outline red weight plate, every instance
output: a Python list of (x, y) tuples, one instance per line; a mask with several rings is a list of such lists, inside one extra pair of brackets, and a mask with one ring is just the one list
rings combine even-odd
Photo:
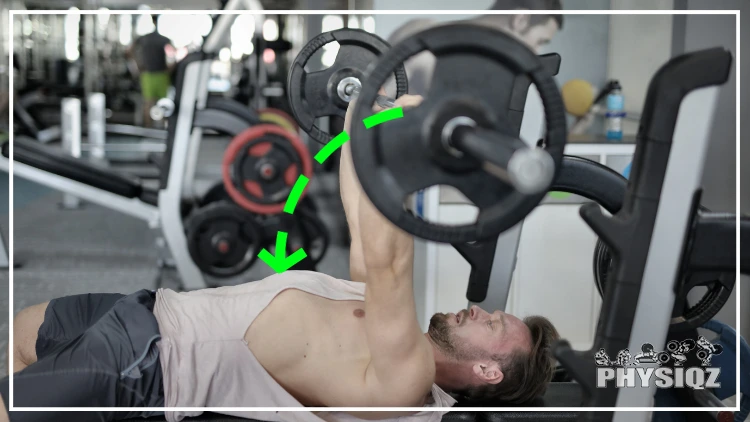
[(260, 143), (251, 147), (248, 151), (248, 155), (256, 157), (263, 157), (272, 149), (272, 145), (269, 141), (265, 143)]
[[(313, 166), (311, 156), (299, 136), (273, 124), (261, 124), (250, 127), (233, 138), (224, 155), (222, 165), (222, 176), (225, 189), (234, 202), (249, 211), (261, 214), (273, 214), (282, 212), (284, 207), (285, 203), (273, 204), (262, 204), (254, 202), (243, 195), (232, 182), (231, 173), (231, 166), (237, 156), (246, 144), (268, 134), (276, 135), (287, 139), (301, 158), (302, 166), (302, 172), (308, 179), (312, 178)], [(251, 148), (249, 154), (255, 156), (261, 156), (266, 154), (270, 148), (270, 143), (263, 143)], [(262, 197), (262, 188), (256, 183), (249, 183), (244, 180), (243, 185), (246, 190), (253, 195)], [(285, 183), (290, 184), (286, 177), (289, 172), (289, 167), (285, 172)], [(303, 191), (301, 198), (307, 193)], [(295, 184), (296, 178), (291, 184)]]
[(289, 186), (293, 186), (295, 184), (299, 174), (296, 164), (292, 164), (285, 170), (284, 175), (284, 179), (285, 183)]

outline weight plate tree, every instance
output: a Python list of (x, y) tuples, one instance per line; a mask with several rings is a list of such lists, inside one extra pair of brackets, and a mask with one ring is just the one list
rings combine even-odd
[[(736, 283), (736, 276), (734, 267), (729, 271), (723, 271), (716, 269), (709, 271), (703, 271), (692, 268), (690, 260), (686, 259), (685, 266), (681, 269), (676, 288), (676, 298), (670, 328), (671, 332), (683, 332), (695, 329), (700, 327), (711, 319), (722, 309), (729, 299)], [(611, 251), (602, 240), (598, 239), (594, 251), (593, 263), (595, 283), (601, 297), (605, 294), (609, 279), (614, 267), (614, 261)], [(691, 231), (687, 243), (686, 256), (691, 257), (690, 251), (695, 247), (697, 227), (701, 215), (708, 212), (702, 206), (700, 211), (694, 218)], [(705, 291), (698, 300), (691, 304), (688, 300), (688, 295), (695, 287), (703, 287)]]
[(263, 240), (261, 228), (253, 218), (252, 214), (231, 203), (224, 201), (219, 201), (194, 211), (185, 223), (187, 235), (189, 253), (196, 264), (204, 273), (221, 278), (233, 277), (240, 274), (250, 268), (256, 260)]
[[(365, 80), (354, 111), (351, 140), (354, 166), (364, 191), (383, 215), (400, 228), (418, 237), (444, 243), (468, 242), (491, 238), (518, 223), (544, 198), (561, 162), (567, 133), (564, 107), (560, 93), (552, 76), (534, 53), (518, 41), (500, 31), (468, 24), (451, 24), (430, 29), (412, 36), (385, 52)], [(436, 62), (429, 92), (421, 105), (404, 112), (403, 117), (367, 129), (359, 122), (371, 115), (379, 89), (395, 69), (401, 68), (406, 60), (423, 51), (434, 53)], [(458, 189), (480, 209), (476, 223), (452, 226), (435, 224), (422, 220), (405, 210), (404, 201), (410, 194), (435, 185), (449, 185)], [(538, 89), (545, 109), (546, 135), (539, 148), (529, 148), (518, 136), (506, 116), (513, 93), (514, 80), (526, 76)]]
[[(670, 331), (681, 332), (699, 327), (712, 318), (724, 305), (731, 294), (735, 281), (734, 273), (723, 273), (719, 271), (701, 272), (692, 271), (689, 261), (687, 265), (681, 272)], [(621, 208), (626, 195), (627, 179), (613, 170), (599, 163), (579, 157), (564, 156), (560, 170), (550, 190), (576, 194), (596, 202), (611, 214), (616, 214)], [(600, 295), (604, 295), (605, 289), (614, 264), (611, 252), (602, 240), (598, 239), (594, 249), (593, 268), (595, 284)], [(690, 305), (687, 300), (687, 293), (699, 285), (708, 289), (695, 304)], [(697, 237), (696, 228), (700, 219), (696, 218), (693, 223), (693, 229), (687, 243), (688, 251), (695, 250), (694, 245)], [(701, 207), (701, 214), (708, 211)]]
[(298, 178), (301, 174), (310, 179), (312, 175), (312, 160), (307, 149), (297, 135), (279, 126), (268, 124), (262, 124), (249, 128), (235, 137), (225, 151), (222, 168), (223, 181), (227, 192), (234, 202), (249, 211), (261, 214), (270, 214), (282, 212), (285, 202)]
[[(291, 65), (288, 81), (289, 104), (296, 120), (301, 128), (313, 139), (319, 143), (326, 144), (332, 139), (332, 135), (324, 131), (314, 122), (318, 117), (335, 116), (345, 117), (347, 107), (355, 91), (361, 87), (367, 68), (381, 55), (390, 48), (389, 44), (378, 36), (359, 29), (341, 29), (320, 34), (311, 40), (300, 52)], [(340, 47), (334, 63), (327, 69), (309, 73), (305, 68), (312, 56), (324, 46), (337, 41)], [(404, 95), (408, 89), (406, 72), (402, 63), (392, 69), (388, 74), (395, 76), (396, 86), (396, 98)]]

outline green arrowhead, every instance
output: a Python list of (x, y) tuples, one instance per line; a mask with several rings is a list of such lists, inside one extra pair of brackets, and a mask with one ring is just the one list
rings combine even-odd
[(288, 257), (285, 256), (287, 243), (288, 233), (284, 232), (278, 232), (276, 241), (275, 256), (264, 248), (257, 256), (278, 273), (283, 273), (291, 267), (299, 262), (307, 256), (306, 252), (302, 248), (296, 251)]

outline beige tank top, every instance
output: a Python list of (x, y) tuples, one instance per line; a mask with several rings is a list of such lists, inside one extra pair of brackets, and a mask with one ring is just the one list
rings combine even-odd
[[(256, 359), (243, 337), (254, 320), (276, 296), (284, 290), (292, 288), (332, 300), (364, 300), (364, 283), (338, 279), (319, 273), (307, 271), (289, 271), (257, 281), (239, 285), (179, 293), (166, 289), (158, 289), (154, 311), (162, 337), (158, 344), (161, 356), (164, 384), (165, 407), (304, 407), (278, 384)], [(215, 413), (269, 421), (318, 422), (324, 421), (354, 422), (360, 420), (342, 412), (263, 412), (222, 410), (216, 409)], [(450, 407), (456, 402), (453, 398), (434, 384), (432, 388), (433, 403), (428, 407)], [(412, 416), (397, 418), (404, 421), (437, 422), (445, 412), (425, 411)], [(167, 422), (177, 422), (186, 417), (201, 415), (202, 411), (175, 411), (166, 413)]]

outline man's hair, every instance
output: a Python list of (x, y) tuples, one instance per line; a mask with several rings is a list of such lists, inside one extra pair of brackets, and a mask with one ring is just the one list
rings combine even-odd
[(504, 375), (503, 379), (498, 384), (488, 384), (470, 387), (461, 393), (468, 399), (474, 401), (499, 400), (508, 404), (527, 404), (545, 392), (553, 376), (555, 363), (552, 353), (551, 346), (560, 336), (553, 325), (547, 318), (540, 316), (528, 316), (523, 321), (531, 332), (531, 351), (518, 349), (512, 353), (505, 356), (496, 356), (492, 359), (498, 362)]
[[(496, 0), (489, 10), (513, 10), (517, 9), (536, 10), (562, 10), (561, 0)], [(563, 15), (559, 14), (555, 14), (551, 15), (530, 15), (529, 25), (533, 26), (545, 23), (551, 18), (555, 20), (560, 30), (563, 28)]]

